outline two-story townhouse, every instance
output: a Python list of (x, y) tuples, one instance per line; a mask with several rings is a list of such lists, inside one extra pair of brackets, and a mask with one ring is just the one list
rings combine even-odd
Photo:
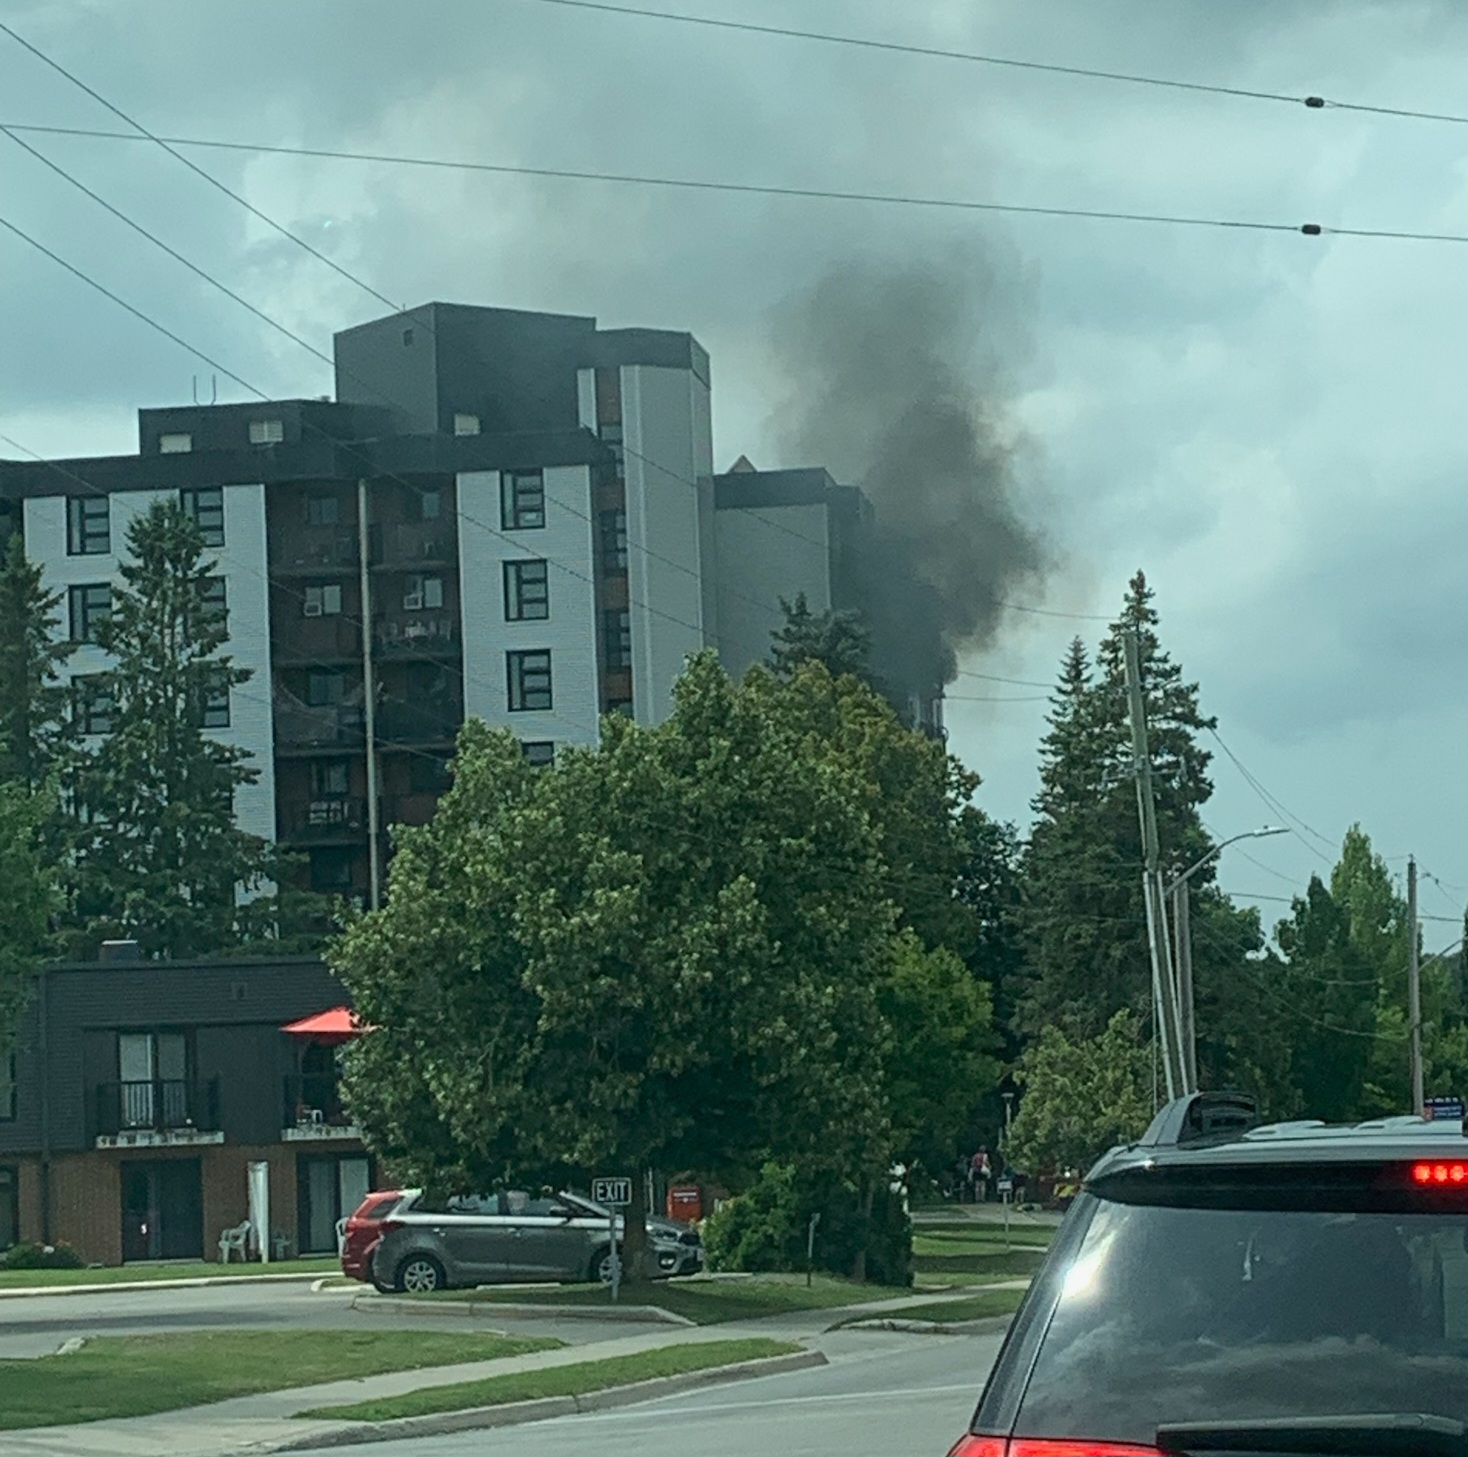
[(268, 1164), (271, 1230), (291, 1252), (330, 1254), (336, 1250), (335, 1226), (373, 1185), (375, 1168), (342, 1102), (337, 1065), (342, 1036), (330, 1024), (313, 1035), (284, 1029), (347, 1005), (346, 993), (321, 962), (308, 958), (198, 962), (141, 961), (127, 943), (116, 943), (102, 962), (52, 965), (39, 974), (17, 1045), (0, 1078), (0, 1247), (18, 1240), (69, 1241), (91, 1262), (114, 1264), (145, 1260), (217, 1258), (219, 1235), (249, 1216), (247, 1169), (256, 1162)]

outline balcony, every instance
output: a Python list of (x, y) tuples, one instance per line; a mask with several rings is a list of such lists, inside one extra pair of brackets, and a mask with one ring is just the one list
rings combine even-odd
[(380, 620), (374, 626), (374, 646), (377, 656), (384, 660), (413, 659), (454, 656), (458, 653), (460, 638), (457, 621), (451, 615), (439, 613), (413, 613)]
[(271, 574), (277, 576), (333, 575), (357, 569), (359, 558), (357, 537), (354, 531), (346, 530), (339, 527), (296, 528), (283, 540), (272, 542), (279, 550), (272, 550)]
[(362, 838), (366, 832), (366, 800), (361, 798), (326, 798), (286, 806), (286, 831), (284, 838), (293, 843), (350, 843)]
[(415, 702), (387, 699), (377, 708), (376, 729), (378, 741), (383, 744), (447, 745), (452, 743), (462, 722), (462, 712), (456, 705), (437, 702)]
[(449, 566), (457, 563), (457, 547), (452, 527), (442, 522), (431, 522), (396, 524), (372, 528), (370, 547), (373, 568), (388, 570), (411, 570), (418, 567)]
[(274, 729), (277, 748), (289, 751), (331, 748), (361, 748), (364, 742), (363, 710), (361, 705), (342, 704), (319, 706), (306, 705), (290, 695), (277, 693), (274, 707)]
[(337, 1139), (360, 1139), (361, 1132), (343, 1105), (338, 1078), (329, 1074), (288, 1077), (283, 1082), (282, 1139), (288, 1142), (315, 1142)]
[(301, 617), (296, 603), (294, 617), (281, 622), (271, 649), (272, 659), (277, 666), (303, 665), (311, 663), (358, 662), (361, 657), (361, 635), (357, 622), (338, 616), (307, 618)]
[(204, 1080), (154, 1080), (99, 1083), (91, 1091), (92, 1137), (97, 1148), (121, 1148), (220, 1144), (224, 1141), (219, 1114), (219, 1078)]

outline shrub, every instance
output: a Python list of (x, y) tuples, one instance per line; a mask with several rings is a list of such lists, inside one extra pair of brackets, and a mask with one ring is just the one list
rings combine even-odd
[(815, 1236), (814, 1265), (816, 1269), (890, 1285), (908, 1285), (911, 1281), (911, 1223), (899, 1197), (882, 1182), (872, 1196), (869, 1213), (858, 1190), (832, 1177), (799, 1176), (792, 1167), (769, 1162), (748, 1190), (732, 1199), (705, 1221), (703, 1235), (706, 1254), (711, 1270), (804, 1271), (810, 1215), (816, 1211), (822, 1215)]
[(86, 1263), (75, 1248), (63, 1241), (53, 1246), (33, 1242), (19, 1243), (12, 1246), (0, 1256), (0, 1267), (10, 1270), (76, 1269), (84, 1268)]

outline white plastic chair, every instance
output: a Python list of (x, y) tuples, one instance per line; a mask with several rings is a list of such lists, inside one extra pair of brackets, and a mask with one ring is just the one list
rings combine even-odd
[(335, 1227), (338, 1259), (342, 1256), (344, 1252), (347, 1225), (348, 1221), (345, 1217), (336, 1222)]
[(248, 1219), (237, 1226), (225, 1230), (220, 1234), (218, 1246), (221, 1263), (230, 1263), (233, 1253), (238, 1252), (241, 1262), (248, 1261), (248, 1242), (252, 1226)]

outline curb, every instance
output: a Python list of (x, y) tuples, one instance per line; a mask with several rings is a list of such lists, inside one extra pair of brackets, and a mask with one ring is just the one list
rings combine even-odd
[(547, 1319), (564, 1318), (626, 1322), (656, 1323), (692, 1328), (696, 1322), (658, 1307), (645, 1305), (609, 1306), (553, 1305), (516, 1303), (493, 1300), (436, 1301), (399, 1299), (391, 1297), (359, 1295), (352, 1300), (352, 1309), (368, 1313), (452, 1316), (490, 1315), (508, 1319)]
[(306, 1273), (204, 1277), (26, 1287), (9, 1287), (0, 1289), (0, 1300), (9, 1299), (98, 1294), (113, 1292), (134, 1293), (141, 1291), (198, 1288), (220, 1286), (288, 1282), (318, 1281), (333, 1278), (314, 1272)]
[(829, 1364), (820, 1351), (803, 1351), (608, 1388), (581, 1396), (553, 1397), (373, 1423), (348, 1423), (329, 1430), (252, 1444), (237, 1453), (259, 1454), (314, 1450), (502, 1427), (615, 1408), (672, 1395), (701, 1386), (786, 1373)]
[(1014, 1316), (1002, 1315), (960, 1322), (948, 1323), (918, 1320), (902, 1320), (898, 1318), (867, 1320), (833, 1328), (839, 1330), (900, 1332), (933, 1335), (973, 1335), (999, 1332), (1007, 1329), (1012, 1322)]

